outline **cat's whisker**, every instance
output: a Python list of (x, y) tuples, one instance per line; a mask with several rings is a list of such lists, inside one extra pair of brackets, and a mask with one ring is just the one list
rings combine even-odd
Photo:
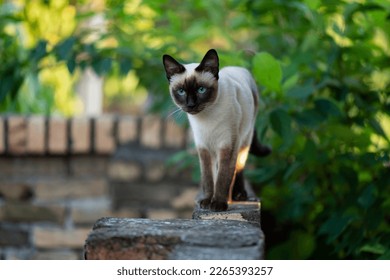
[(183, 110), (181, 108), (177, 108), (177, 109), (170, 113), (166, 118), (169, 119), (171, 117), (175, 114)]

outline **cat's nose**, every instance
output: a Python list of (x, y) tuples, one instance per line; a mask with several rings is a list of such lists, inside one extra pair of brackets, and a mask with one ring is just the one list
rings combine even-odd
[(187, 103), (187, 107), (190, 109), (194, 109), (196, 107), (196, 103), (192, 100), (189, 100)]

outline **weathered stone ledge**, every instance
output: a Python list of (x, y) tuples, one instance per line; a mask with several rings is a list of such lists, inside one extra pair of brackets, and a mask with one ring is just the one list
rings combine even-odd
[[(186, 219), (164, 220), (113, 218), (102, 218), (96, 222), (85, 243), (85, 259), (168, 259), (172, 260), (179, 259), (244, 259), (263, 259), (264, 243), (264, 235), (261, 229), (260, 202), (250, 185), (246, 183), (245, 187), (248, 195), (248, 201), (229, 203), (228, 211), (216, 212), (200, 208), (197, 204), (193, 212), (192, 220)], [(197, 202), (201, 197), (201, 191), (196, 198)]]
[(254, 224), (242, 221), (228, 220), (190, 220), (186, 219), (168, 220), (132, 219), (120, 218), (103, 218), (97, 221), (85, 244), (85, 259), (89, 260), (104, 259), (169, 259), (173, 260), (186, 259), (263, 259), (264, 236), (261, 229)]

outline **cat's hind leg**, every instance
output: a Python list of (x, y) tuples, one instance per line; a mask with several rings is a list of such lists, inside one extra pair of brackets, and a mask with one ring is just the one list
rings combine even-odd
[(235, 201), (246, 201), (248, 197), (245, 188), (245, 183), (244, 179), (243, 170), (236, 172), (236, 174), (232, 192), (232, 200)]

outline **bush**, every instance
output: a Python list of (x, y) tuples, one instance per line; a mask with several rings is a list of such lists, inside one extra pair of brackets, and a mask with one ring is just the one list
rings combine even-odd
[(262, 140), (273, 144), (274, 153), (267, 159), (252, 159), (253, 169), (246, 173), (260, 189), (265, 215), (264, 227), (268, 242), (268, 257), (279, 259), (331, 258), (352, 259), (390, 259), (390, 189), (389, 162), (390, 108), (389, 79), (390, 69), (388, 63), (389, 39), (385, 33), (389, 28), (389, 7), (378, 3), (361, 4), (334, 1), (328, 5), (319, 5), (313, 9), (303, 3), (291, 2), (287, 5), (269, 4), (257, 8), (275, 14), (273, 26), (283, 27), (268, 38), (274, 55), (279, 61), (264, 53), (257, 54), (253, 59), (253, 71), (258, 82), (265, 87), (263, 93), (266, 106), (259, 116), (257, 128)]

